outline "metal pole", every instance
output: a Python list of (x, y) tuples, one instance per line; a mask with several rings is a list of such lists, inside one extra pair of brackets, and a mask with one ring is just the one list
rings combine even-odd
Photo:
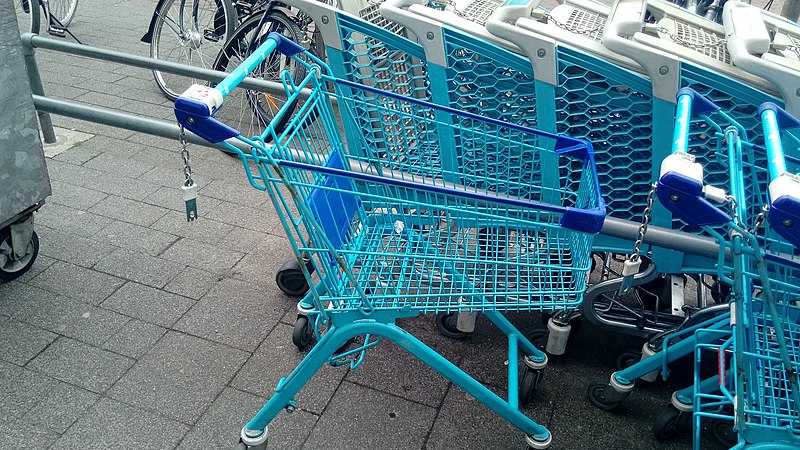
[[(711, 238), (650, 225), (645, 236), (644, 243), (693, 255), (715, 259), (719, 256), (719, 245)], [(639, 223), (610, 217), (606, 217), (601, 234), (632, 241), (638, 237)]]
[[(35, 96), (44, 96), (44, 91), (42, 81), (39, 72), (35, 57), (35, 52), (32, 46), (23, 45), (23, 53), (24, 59), (32, 94)], [(38, 118), (43, 138), (45, 144), (53, 144), (57, 140), (51, 117), (47, 112), (37, 109)]]
[(792, 21), (797, 22), (800, 17), (800, 0), (785, 0), (785, 1), (781, 10), (780, 15)]

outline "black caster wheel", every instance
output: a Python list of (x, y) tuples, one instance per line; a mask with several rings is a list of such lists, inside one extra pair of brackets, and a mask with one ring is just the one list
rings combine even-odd
[(615, 409), (620, 405), (621, 401), (610, 401), (605, 398), (605, 388), (612, 389), (607, 382), (594, 382), (589, 385), (587, 392), (588, 397), (591, 403), (602, 410), (610, 411)]
[(464, 339), (469, 333), (458, 330), (457, 325), (456, 327), (458, 313), (454, 312), (450, 312), (446, 313), (438, 313), (436, 316), (436, 325), (439, 332), (446, 337), (453, 339)]
[(733, 426), (733, 422), (730, 420), (716, 419), (712, 419), (710, 426), (711, 433), (717, 441), (727, 448), (734, 447), (738, 442), (738, 435)]
[(313, 338), (314, 334), (312, 326), (307, 316), (299, 315), (296, 320), (292, 335), (292, 343), (300, 350), (305, 349), (310, 343)]
[(656, 417), (652, 427), (652, 430), (656, 438), (663, 441), (668, 440), (673, 438), (690, 424), (691, 412), (682, 412), (670, 404), (660, 413)]
[[(276, 273), (276, 283), (279, 289), (287, 295), (293, 297), (302, 297), (309, 289), (309, 285), (298, 262), (295, 258), (286, 262)], [(306, 266), (310, 274), (314, 272), (313, 265), (309, 262)]]
[(540, 369), (538, 370), (531, 369), (526, 367), (522, 379), (520, 386), (519, 398), (521, 406), (525, 407), (533, 403), (534, 394), (540, 383), (543, 376), (544, 371)]
[(625, 370), (626, 369), (637, 363), (641, 360), (641, 352), (637, 351), (629, 350), (630, 351), (625, 351), (618, 355), (616, 362), (616, 367), (617, 371)]
[(25, 253), (21, 257), (17, 258), (13, 257), (13, 252), (11, 238), (11, 230), (9, 226), (4, 229), (0, 230), (0, 281), (10, 281), (15, 279), (27, 272), (33, 265), (39, 253), (39, 238), (34, 230)]

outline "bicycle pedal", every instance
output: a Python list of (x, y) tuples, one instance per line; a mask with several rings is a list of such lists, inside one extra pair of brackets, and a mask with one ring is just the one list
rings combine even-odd
[(206, 29), (203, 31), (203, 35), (204, 39), (213, 42), (218, 42), (223, 38), (213, 30), (211, 29)]
[(66, 37), (66, 29), (64, 28), (59, 27), (51, 25), (48, 29), (48, 34), (54, 36), (63, 38)]

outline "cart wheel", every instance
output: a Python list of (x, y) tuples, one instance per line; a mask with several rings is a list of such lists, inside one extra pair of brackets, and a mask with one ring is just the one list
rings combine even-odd
[[(570, 337), (573, 337), (580, 330), (582, 325), (582, 321), (576, 318), (573, 319), (568, 322), (571, 326)], [(542, 325), (546, 328), (548, 325), (549, 319), (553, 316), (551, 313), (543, 312), (540, 317)]]
[(715, 439), (727, 448), (734, 447), (738, 442), (738, 435), (733, 426), (733, 422), (729, 420), (717, 419), (712, 419), (710, 426), (711, 432)]
[(605, 397), (605, 392), (606, 388), (610, 388), (607, 382), (594, 382), (589, 385), (587, 392), (590, 402), (597, 407), (603, 410), (610, 411), (615, 409), (620, 405), (621, 401), (608, 401)]
[(235, 447), (234, 450), (266, 450), (267, 448), (267, 442), (265, 442), (256, 446), (248, 446), (244, 443), (240, 441)]
[(713, 300), (718, 304), (726, 302), (731, 293), (732, 289), (731, 285), (723, 283), (718, 280), (714, 280), (710, 288), (711, 295)]
[(308, 346), (312, 339), (314, 334), (311, 324), (307, 316), (303, 315), (299, 315), (296, 320), (292, 335), (292, 342), (299, 350), (303, 350)]
[(309, 290), (309, 286), (297, 260), (293, 259), (286, 262), (276, 273), (276, 283), (280, 290), (289, 296), (296, 297), (301, 297)]
[(39, 253), (39, 239), (37, 233), (34, 231), (25, 253), (22, 257), (14, 259), (11, 240), (11, 232), (10, 227), (7, 227), (0, 231), (0, 281), (10, 281), (26, 273), (33, 265)]
[(537, 370), (531, 369), (526, 367), (523, 376), (520, 388), (519, 398), (521, 406), (525, 407), (533, 403), (533, 396), (543, 376), (544, 370), (541, 369)]
[(439, 332), (446, 337), (453, 339), (464, 339), (469, 333), (458, 330), (456, 324), (458, 313), (452, 312), (447, 313), (438, 313), (436, 316), (436, 325)]
[(544, 347), (546, 346), (549, 333), (549, 330), (545, 327), (535, 326), (531, 328), (524, 331), (524, 336), (538, 349), (544, 351)]
[(623, 352), (619, 354), (616, 360), (616, 367), (617, 371), (625, 370), (635, 364), (641, 360), (641, 352), (632, 350), (628, 350)]
[(685, 428), (691, 417), (691, 413), (682, 412), (670, 404), (657, 415), (652, 427), (652, 431), (658, 440), (668, 440), (674, 438), (678, 432)]

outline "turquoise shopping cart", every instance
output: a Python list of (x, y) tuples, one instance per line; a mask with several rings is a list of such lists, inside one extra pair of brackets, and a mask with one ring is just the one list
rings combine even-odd
[[(176, 117), (183, 126), (213, 143), (234, 137), (252, 147), (248, 153), (229, 147), (241, 157), (250, 184), (269, 194), (302, 269), (311, 264), (317, 279), (311, 292), (314, 309), (308, 313), (319, 342), (288, 377), (282, 379), (271, 399), (242, 430), (240, 447), (266, 448), (267, 426), (280, 410), (296, 408), (294, 396), (324, 363), (359, 367), (368, 350), (387, 338), (429, 365), (521, 430), (531, 448), (548, 448), (552, 435), (518, 410), (519, 394), (530, 397), (548, 360), (501, 314), (505, 310), (527, 311), (571, 307), (580, 303), (590, 265), (590, 252), (594, 235), (602, 228), (605, 212), (590, 143), (443, 107), (333, 77), (327, 65), (278, 35), (273, 36), (216, 88), (194, 86), (175, 102)], [(396, 319), (444, 311), (480, 311), (508, 337), (508, 400), (502, 399), (396, 324)], [(384, 140), (380, 146), (365, 137), (356, 145), (343, 141), (337, 118), (346, 123), (361, 115), (382, 124), (379, 133), (389, 137), (411, 125), (418, 133), (404, 142), (410, 151), (431, 159), (453, 159), (454, 141), (440, 140), (440, 134), (459, 132), (455, 145), (479, 147), (485, 152), (554, 164), (564, 175), (560, 186), (519, 186), (519, 181), (493, 178), (494, 171), (442, 171), (434, 173), (411, 170), (405, 161), (394, 157), (395, 142)], [(282, 79), (290, 97), (298, 97), (304, 88), (311, 93), (280, 134), (270, 124), (262, 135), (249, 138), (213, 118), (228, 93), (271, 52), (278, 50), (308, 65), (305, 79), (294, 80), (285, 72)], [(356, 349), (340, 350), (343, 344), (360, 336)], [(518, 350), (525, 356), (520, 390)], [(340, 116), (335, 115), (331, 100), (335, 98)], [(479, 231), (483, 229), (496, 230), (490, 237)], [(312, 282), (311, 272), (304, 269), (308, 283)]]

